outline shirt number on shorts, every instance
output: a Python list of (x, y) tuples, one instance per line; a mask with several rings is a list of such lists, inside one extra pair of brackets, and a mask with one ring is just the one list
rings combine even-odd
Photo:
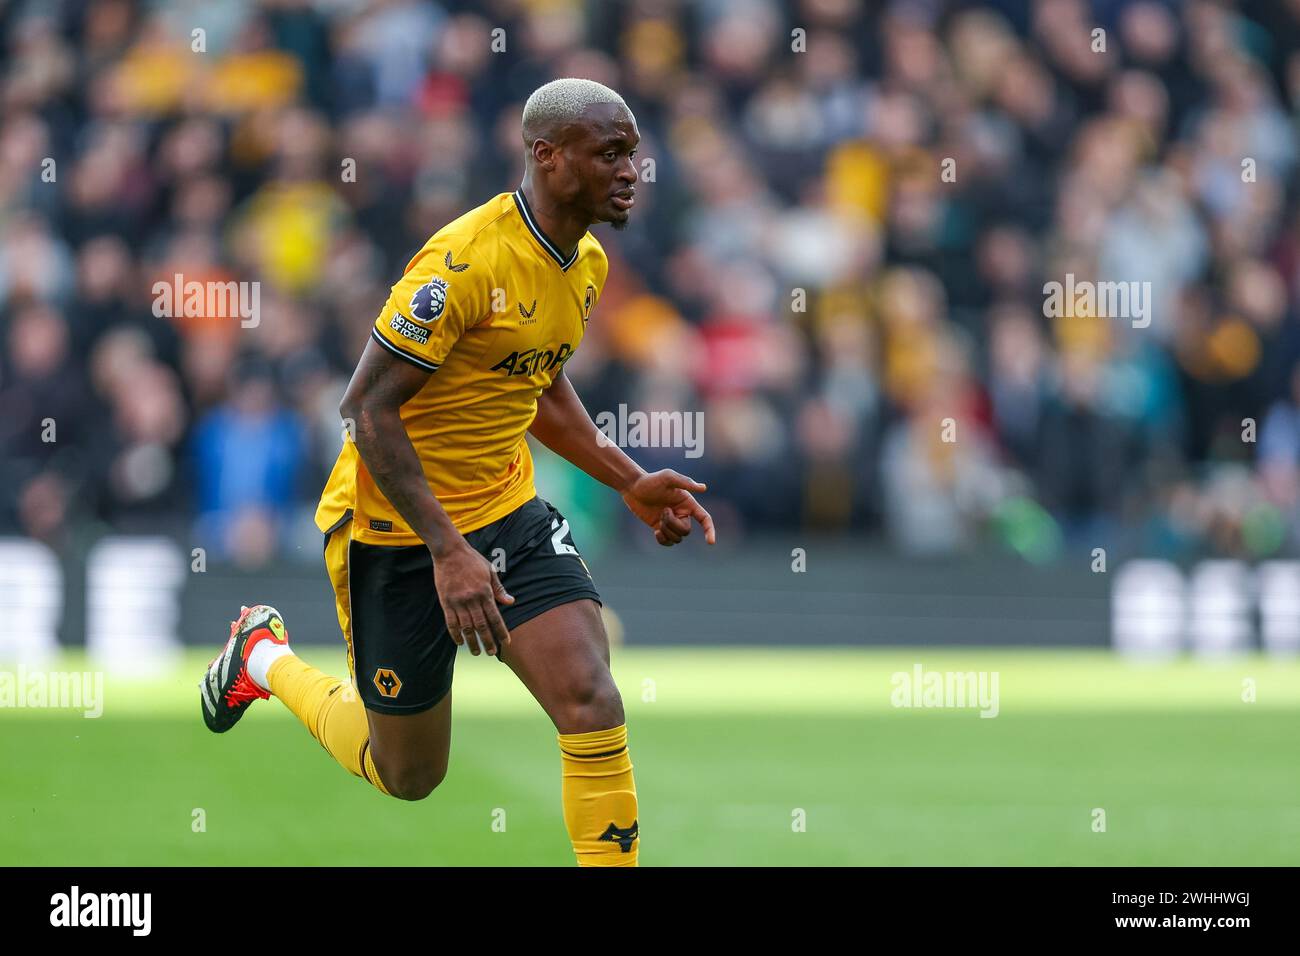
[(567, 544), (562, 540), (569, 531), (569, 524), (566, 518), (562, 523), (553, 517), (551, 526), (554, 531), (551, 541), (557, 555), (577, 555), (578, 551), (573, 545)]

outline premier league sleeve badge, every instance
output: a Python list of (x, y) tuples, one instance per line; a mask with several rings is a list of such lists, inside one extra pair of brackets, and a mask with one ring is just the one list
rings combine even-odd
[(411, 319), (425, 323), (432, 323), (439, 319), (445, 311), (447, 296), (448, 284), (446, 280), (435, 275), (414, 293), (410, 302)]

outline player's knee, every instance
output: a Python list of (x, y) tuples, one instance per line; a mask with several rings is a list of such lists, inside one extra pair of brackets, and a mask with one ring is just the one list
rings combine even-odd
[(559, 722), (566, 733), (583, 733), (615, 727), (625, 722), (621, 697), (611, 677), (607, 673), (601, 678), (575, 684), (565, 705)]
[(390, 795), (406, 801), (419, 801), (429, 796), (446, 777), (446, 766), (414, 764), (386, 768), (382, 766), (377, 766), (381, 778)]

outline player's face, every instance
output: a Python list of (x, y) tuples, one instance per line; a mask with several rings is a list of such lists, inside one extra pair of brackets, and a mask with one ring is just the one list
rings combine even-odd
[(627, 109), (616, 104), (599, 104), (589, 108), (582, 124), (564, 152), (571, 175), (572, 203), (582, 209), (592, 222), (609, 222), (616, 229), (624, 229), (629, 222), (638, 177), (634, 161), (640, 138), (635, 119)]

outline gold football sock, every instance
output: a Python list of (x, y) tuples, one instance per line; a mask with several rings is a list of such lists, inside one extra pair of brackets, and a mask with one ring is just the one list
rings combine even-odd
[(637, 800), (631, 762), (627, 746), (626, 724), (613, 728), (580, 734), (556, 734), (562, 756), (562, 800), (565, 822), (580, 866), (636, 866), (638, 857)]
[(273, 694), (293, 712), (333, 758), (351, 773), (362, 778), (386, 795), (390, 795), (376, 769), (369, 744), (369, 728), (364, 705), (348, 682), (324, 673), (290, 653), (272, 662), (266, 679)]

